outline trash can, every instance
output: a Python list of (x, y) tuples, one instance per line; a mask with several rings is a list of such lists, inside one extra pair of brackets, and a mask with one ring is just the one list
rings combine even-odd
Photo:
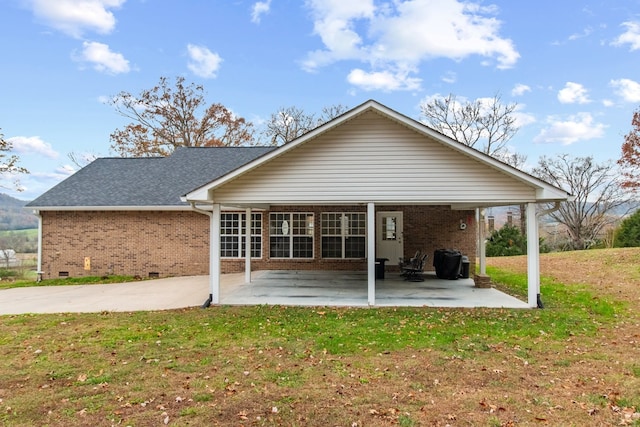
[(454, 280), (460, 278), (461, 262), (462, 255), (459, 251), (451, 249), (439, 249), (434, 252), (434, 259), (433, 263), (436, 272), (436, 276), (441, 279), (445, 279)]
[(386, 258), (376, 258), (375, 269), (375, 278), (378, 279), (385, 279), (385, 262), (389, 260)]
[(466, 256), (462, 256), (461, 263), (461, 268), (460, 277), (466, 279), (468, 279), (470, 274), (469, 269), (470, 269), (470, 265), (469, 258)]

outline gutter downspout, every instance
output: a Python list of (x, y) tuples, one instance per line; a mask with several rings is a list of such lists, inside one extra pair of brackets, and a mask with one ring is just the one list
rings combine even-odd
[[(195, 202), (191, 201), (189, 202), (192, 209), (192, 210), (198, 213), (206, 215), (211, 219), (213, 215), (213, 212), (210, 212), (196, 207)], [(210, 306), (213, 299), (213, 294), (210, 293), (208, 297), (202, 305), (201, 307), (203, 308), (207, 308)]]
[(37, 248), (37, 277), (36, 281), (41, 282), (43, 278), (42, 263), (42, 238), (43, 234), (42, 229), (42, 217), (39, 210), (33, 210), (33, 214), (37, 216), (38, 220)]
[[(538, 226), (538, 222), (539, 218), (545, 215), (552, 213), (556, 211), (560, 208), (560, 203), (562, 202), (557, 201), (555, 203), (554, 201), (554, 206), (550, 208), (536, 213), (535, 218), (536, 216), (536, 226)], [(544, 305), (541, 299), (541, 294), (540, 292), (539, 283), (535, 284), (538, 286), (537, 293), (537, 306), (539, 309), (543, 309)]]

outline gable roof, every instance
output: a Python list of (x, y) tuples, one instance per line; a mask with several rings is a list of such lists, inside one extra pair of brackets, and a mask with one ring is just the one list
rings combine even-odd
[[(212, 197), (223, 196), (215, 201), (221, 203), (248, 203), (252, 196), (257, 203), (265, 203), (264, 198), (269, 198), (269, 186), (265, 180), (269, 177), (275, 182), (282, 183), (285, 175), (279, 172), (265, 173), (270, 164), (279, 166), (278, 171), (284, 172), (283, 166), (290, 170), (301, 164), (299, 149), (309, 146), (318, 141), (320, 145), (327, 143), (335, 133), (342, 133), (338, 129), (350, 122), (355, 123), (361, 118), (374, 113), (381, 119), (399, 126), (444, 149), (460, 158), (464, 158), (482, 169), (501, 176), (500, 180), (511, 185), (516, 184), (528, 187), (531, 195), (526, 197), (527, 201), (545, 202), (567, 200), (570, 196), (567, 192), (466, 145), (448, 137), (417, 121), (395, 111), (373, 100), (369, 100), (336, 118), (316, 128), (294, 140), (190, 192), (184, 199), (193, 202), (212, 202)], [(389, 159), (389, 150), (372, 153), (374, 143), (395, 143), (394, 137), (377, 134), (371, 127), (355, 125), (353, 132), (362, 132), (355, 137), (341, 136), (341, 142), (355, 144), (366, 140), (369, 147), (360, 146), (360, 156), (367, 157), (386, 155)], [(370, 160), (368, 176), (361, 174), (361, 184), (366, 185), (387, 169), (386, 163), (374, 164), (375, 160)], [(469, 200), (473, 207), (518, 203), (524, 199), (520, 198), (496, 200), (489, 197), (480, 201), (479, 199)], [(333, 191), (337, 182), (334, 180), (329, 183), (323, 179), (325, 187), (314, 187), (310, 185), (304, 188), (308, 195)], [(249, 189), (244, 200), (240, 200), (242, 191), (239, 182), (248, 183), (252, 175), (261, 176), (254, 179), (261, 184), (253, 186), (253, 195)], [(331, 168), (325, 163), (324, 172), (336, 177), (343, 173), (352, 175), (348, 165), (345, 169)], [(300, 199), (282, 197), (284, 184), (280, 188), (280, 197), (270, 197), (273, 202), (284, 204), (300, 202)], [(298, 190), (296, 183), (307, 177), (301, 174), (289, 173), (288, 180), (291, 190)], [(326, 155), (312, 159), (317, 161), (341, 162), (340, 153), (330, 161)], [(425, 163), (419, 164), (417, 158), (412, 158), (413, 166), (425, 170)], [(466, 185), (477, 187), (478, 183), (472, 178), (467, 178)], [(405, 202), (391, 195), (384, 202)], [(421, 189), (415, 189), (414, 197), (423, 197), (424, 193)], [(409, 167), (409, 163), (396, 163), (395, 168)], [(460, 198), (454, 202), (461, 208), (466, 203)], [(396, 185), (405, 185), (400, 179), (393, 178)], [(399, 146), (391, 148), (391, 152), (404, 149)], [(332, 202), (328, 197), (317, 202)], [(378, 193), (376, 202), (383, 202), (382, 198)], [(351, 201), (359, 203), (365, 201), (352, 198)], [(232, 200), (225, 200), (229, 194), (233, 194)], [(394, 185), (391, 181), (387, 180), (384, 185)], [(291, 158), (291, 162), (285, 162), (283, 158)], [(466, 166), (458, 161), (455, 166)], [(353, 187), (357, 187), (356, 181), (352, 180)], [(452, 169), (452, 174), (459, 172)], [(368, 201), (375, 201), (369, 196)], [(344, 200), (337, 197), (335, 201)], [(441, 164), (437, 168), (442, 171)], [(439, 202), (446, 202), (443, 198)]]
[(180, 147), (169, 157), (125, 158), (100, 158), (91, 163), (26, 205), (26, 207), (39, 210), (118, 209), (170, 208), (183, 209), (189, 206), (179, 199), (189, 191), (230, 172), (252, 160), (272, 151), (275, 147)]

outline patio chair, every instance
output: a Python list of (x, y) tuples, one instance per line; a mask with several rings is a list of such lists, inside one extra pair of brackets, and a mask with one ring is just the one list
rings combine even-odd
[(405, 276), (406, 275), (405, 270), (407, 268), (412, 268), (413, 265), (415, 261), (416, 260), (420, 258), (421, 252), (420, 250), (417, 250), (414, 256), (410, 258), (399, 258), (399, 262), (398, 262), (400, 273), (401, 271), (401, 276)]
[(410, 281), (424, 281), (423, 273), (427, 258), (428, 258), (428, 254), (424, 254), (420, 257), (416, 258), (410, 267), (406, 267), (403, 271), (403, 275), (405, 276), (405, 280)]

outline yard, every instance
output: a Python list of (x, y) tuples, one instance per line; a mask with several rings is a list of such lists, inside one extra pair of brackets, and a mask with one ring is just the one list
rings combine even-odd
[[(136, 426), (159, 425), (407, 426), (593, 425), (640, 425), (640, 269), (640, 249), (628, 249), (549, 254), (541, 256), (543, 310), (395, 308), (296, 308), (276, 306), (222, 307), (155, 312), (0, 316), (0, 423), (9, 426), (127, 425)], [(513, 294), (525, 294), (525, 257), (489, 259), (490, 274), (505, 284), (497, 285)]]

